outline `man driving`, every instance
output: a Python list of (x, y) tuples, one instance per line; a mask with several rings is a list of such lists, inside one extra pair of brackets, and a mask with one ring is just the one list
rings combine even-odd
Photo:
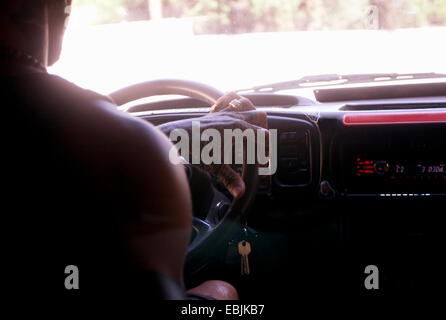
[[(71, 4), (70, 0), (0, 0), (0, 59), (2, 86), (3, 134), (2, 180), (6, 190), (3, 194), (3, 232), (7, 245), (4, 262), (8, 271), (5, 289), (14, 297), (45, 291), (52, 295), (74, 293), (64, 288), (65, 266), (75, 265), (81, 274), (79, 287), (81, 294), (122, 294), (137, 293), (151, 297), (173, 299), (238, 299), (237, 290), (225, 281), (208, 281), (186, 292), (183, 277), (183, 267), (191, 230), (192, 208), (188, 183), (183, 167), (169, 162), (169, 154), (172, 144), (166, 136), (173, 128), (190, 128), (191, 120), (185, 120), (157, 128), (146, 122), (119, 111), (109, 98), (80, 88), (64, 79), (48, 74), (46, 68), (58, 61)], [(266, 114), (257, 111), (249, 100), (232, 93), (220, 98), (210, 114), (202, 118), (202, 128), (251, 128), (266, 127)], [(244, 194), (244, 183), (240, 176), (227, 165), (204, 167), (219, 178), (235, 198)], [(227, 108), (229, 102), (236, 98), (239, 102), (237, 111)]]

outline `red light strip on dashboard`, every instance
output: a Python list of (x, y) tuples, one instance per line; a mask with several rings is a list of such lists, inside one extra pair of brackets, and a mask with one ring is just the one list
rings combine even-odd
[(403, 124), (418, 124), (441, 123), (446, 123), (446, 111), (440, 112), (393, 112), (391, 113), (387, 112), (379, 113), (375, 112), (371, 113), (351, 113), (345, 114), (343, 118), (343, 122), (344, 126), (374, 125)]

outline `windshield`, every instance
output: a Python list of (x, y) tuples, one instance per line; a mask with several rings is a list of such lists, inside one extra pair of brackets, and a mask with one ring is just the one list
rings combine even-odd
[(58, 74), (83, 87), (105, 94), (134, 83), (161, 78), (176, 78), (200, 81), (225, 91), (241, 89), (270, 83), (288, 81), (316, 74), (412, 73), (445, 72), (446, 5), (444, 0), (217, 0), (74, 0), (72, 14), (67, 30), (61, 60), (49, 69), (51, 73)]

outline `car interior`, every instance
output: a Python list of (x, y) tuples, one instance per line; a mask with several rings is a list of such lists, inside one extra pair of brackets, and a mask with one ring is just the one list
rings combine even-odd
[[(355, 296), (417, 294), (431, 290), (440, 285), (438, 278), (441, 273), (441, 254), (444, 235), (435, 230), (440, 224), (446, 193), (445, 151), (446, 87), (444, 83), (429, 84), (385, 84), (378, 87), (324, 88), (315, 89), (315, 101), (296, 95), (262, 92), (257, 87), (244, 94), (259, 109), (267, 112), (269, 129), (277, 129), (278, 167), (275, 175), (262, 177), (256, 182), (250, 178), (250, 168), (239, 168), (247, 184), (248, 195), (242, 203), (232, 203), (215, 181), (207, 180), (191, 170), (189, 176), (194, 203), (194, 230), (185, 267), (186, 284), (192, 286), (204, 280), (218, 277), (236, 285), (241, 299), (269, 299), (286, 298), (287, 292), (320, 295), (336, 293)], [(213, 103), (222, 93), (208, 85), (182, 80), (155, 80), (131, 86), (109, 95), (118, 105), (156, 94), (181, 94), (189, 97), (137, 104), (127, 108), (126, 112), (156, 125), (180, 119), (199, 117), (206, 114)], [(248, 239), (252, 250), (249, 256), (250, 275), (240, 273), (240, 258), (235, 247), (241, 239)], [(376, 265), (380, 272), (380, 290), (367, 290), (364, 286), (367, 265)], [(396, 77), (442, 77), (434, 74), (415, 75), (386, 75), (390, 79)], [(356, 77), (336, 76), (357, 83), (361, 82)], [(299, 86), (299, 81), (280, 85)], [(372, 75), (375, 79), (385, 75)], [(312, 79), (302, 79), (307, 83)]]
[[(192, 229), (184, 267), (184, 281), (187, 290), (211, 279), (223, 280), (234, 285), (241, 301), (261, 301), (291, 299), (298, 297), (376, 297), (423, 296), (443, 288), (445, 234), (443, 224), (446, 200), (446, 74), (440, 72), (444, 67), (446, 14), (444, 1), (424, 1), (345, 0), (221, 1), (217, 0), (159, 1), (119, 0), (113, 1), (77, 0), (73, 4), (72, 28), (67, 31), (61, 59), (48, 73), (64, 77), (79, 86), (107, 96), (122, 112), (156, 126), (179, 120), (199, 118), (208, 114), (218, 99), (230, 91), (250, 100), (256, 109), (267, 113), (268, 129), (276, 131), (277, 170), (271, 175), (258, 175), (258, 163), (230, 165), (244, 179), (246, 189), (242, 198), (233, 198), (218, 179), (189, 162), (183, 164), (190, 187), (193, 208)], [(95, 26), (82, 29), (82, 19), (90, 19)], [(245, 257), (241, 253), (240, 242), (251, 248)], [(164, 296), (170, 299), (183, 298), (174, 294)]]

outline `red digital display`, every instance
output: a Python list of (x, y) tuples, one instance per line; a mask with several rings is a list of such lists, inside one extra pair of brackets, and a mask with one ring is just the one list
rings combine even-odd
[(367, 176), (376, 177), (382, 176), (392, 180), (410, 179), (415, 180), (437, 180), (446, 179), (446, 161), (441, 162), (423, 161), (397, 161), (377, 160), (356, 158), (356, 168), (355, 172), (356, 176), (361, 177)]
[(374, 167), (375, 161), (373, 160), (362, 160), (361, 158), (357, 158), (356, 161), (356, 175), (359, 176), (367, 175), (371, 175), (375, 173), (375, 169)]

